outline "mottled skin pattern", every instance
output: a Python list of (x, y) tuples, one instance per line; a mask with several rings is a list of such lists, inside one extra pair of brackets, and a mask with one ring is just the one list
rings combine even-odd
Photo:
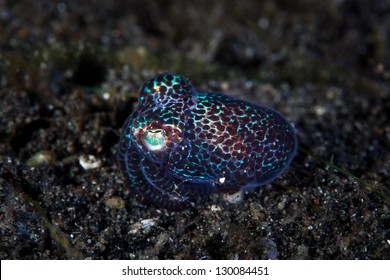
[(192, 205), (196, 198), (218, 192), (231, 194), (268, 183), (276, 178), (290, 163), (296, 152), (297, 142), (293, 128), (282, 115), (274, 110), (230, 97), (220, 93), (203, 91), (194, 88), (186, 78), (174, 74), (164, 73), (157, 76), (147, 82), (140, 90), (138, 106), (124, 124), (119, 144), (118, 157), (119, 165), (130, 187), (137, 195), (139, 199), (167, 209), (180, 210)]

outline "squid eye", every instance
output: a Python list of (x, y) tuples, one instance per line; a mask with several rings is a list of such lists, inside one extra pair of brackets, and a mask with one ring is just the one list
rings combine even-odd
[(144, 139), (143, 140), (144, 144), (149, 150), (154, 151), (161, 150), (165, 148), (166, 146), (166, 135), (165, 130), (161, 129), (150, 129), (152, 130), (147, 130), (144, 135)]

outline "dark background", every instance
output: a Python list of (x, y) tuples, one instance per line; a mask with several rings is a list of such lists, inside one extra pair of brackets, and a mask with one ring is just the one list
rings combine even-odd
[[(58, 259), (79, 258), (102, 259), (389, 259), (390, 240), (389, 189), (390, 182), (389, 123), (390, 101), (390, 1), (317, 1), (313, 0), (221, 1), (2, 1), (0, 8), (0, 259)], [(301, 149), (286, 172), (269, 186), (260, 188), (249, 194), (243, 203), (236, 205), (217, 205), (175, 213), (140, 204), (134, 198), (115, 164), (115, 152), (121, 126), (135, 104), (137, 91), (147, 79), (164, 70), (186, 75), (198, 87), (217, 90), (279, 110), (296, 128)], [(88, 156), (95, 165), (85, 168), (81, 164)], [(302, 148), (329, 162), (325, 164), (307, 154)], [(361, 179), (333, 169), (330, 162)]]

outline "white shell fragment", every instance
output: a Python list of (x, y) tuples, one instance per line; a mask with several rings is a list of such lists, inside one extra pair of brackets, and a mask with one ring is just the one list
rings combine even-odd
[(79, 158), (79, 162), (82, 167), (86, 170), (100, 168), (102, 164), (101, 160), (96, 158), (94, 155), (81, 155)]

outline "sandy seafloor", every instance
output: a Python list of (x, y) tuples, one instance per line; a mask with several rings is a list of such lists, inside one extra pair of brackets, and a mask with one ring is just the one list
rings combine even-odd
[[(0, 1), (0, 259), (65, 259), (76, 258), (99, 259), (390, 259), (390, 244), (389, 186), (390, 182), (390, 1), (317, 1), (313, 0), (217, 1), (39, 1)], [(279, 110), (295, 125), (300, 147), (360, 178), (348, 176), (300, 150), (289, 168), (277, 180), (246, 195), (245, 201), (235, 205), (219, 204), (173, 212), (142, 204), (135, 199), (116, 165), (115, 153), (121, 126), (136, 104), (136, 93), (145, 81), (157, 73), (166, 70), (188, 76), (197, 87), (221, 91), (238, 98), (246, 99)], [(79, 162), (89, 158), (93, 164), (85, 168)]]

